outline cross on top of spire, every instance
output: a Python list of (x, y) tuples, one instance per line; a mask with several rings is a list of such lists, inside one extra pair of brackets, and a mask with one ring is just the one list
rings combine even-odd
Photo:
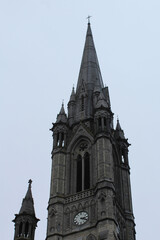
[(90, 24), (90, 18), (93, 16), (88, 15), (87, 20), (88, 18), (88, 24)]
[(32, 181), (30, 178), (28, 182), (29, 183), (29, 187), (31, 187)]

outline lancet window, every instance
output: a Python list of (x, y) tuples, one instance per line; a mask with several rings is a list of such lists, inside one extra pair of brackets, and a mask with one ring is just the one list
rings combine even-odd
[(76, 160), (76, 192), (84, 191), (85, 190), (89, 189), (91, 184), (90, 183), (90, 155), (87, 148), (88, 148), (88, 146), (87, 142), (84, 142), (79, 145), (78, 152)]
[(77, 180), (76, 178), (77, 186), (77, 190), (76, 188), (77, 192), (78, 192), (89, 189), (90, 187), (90, 157), (88, 152), (86, 152), (83, 156), (79, 155), (78, 154), (77, 161)]
[(93, 176), (92, 171), (94, 163), (92, 158), (91, 160), (91, 146), (89, 141), (87, 140), (81, 140), (75, 147), (74, 149), (73, 147), (72, 153), (70, 169), (70, 183), (68, 186), (68, 191), (72, 193), (77, 193), (91, 188), (93, 183)]

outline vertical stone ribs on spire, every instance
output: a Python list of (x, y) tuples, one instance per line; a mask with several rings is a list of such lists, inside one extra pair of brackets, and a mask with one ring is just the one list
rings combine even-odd
[(79, 89), (82, 83), (83, 80), (87, 87), (87, 90), (92, 90), (95, 88), (93, 87), (99, 86), (100, 88), (104, 88), (102, 78), (99, 65), (97, 56), (94, 44), (90, 23), (88, 23), (88, 27), (86, 37), (85, 45), (83, 53), (81, 65), (79, 75), (77, 86), (77, 90)]

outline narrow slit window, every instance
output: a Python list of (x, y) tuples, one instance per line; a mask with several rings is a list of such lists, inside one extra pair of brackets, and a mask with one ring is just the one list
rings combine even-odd
[(122, 163), (125, 163), (125, 159), (123, 154), (122, 157)]
[(59, 132), (57, 135), (57, 146), (59, 146)]
[(90, 187), (90, 164), (88, 151), (86, 154), (85, 152), (84, 161), (84, 190), (91, 188)]
[(22, 234), (22, 225), (23, 227), (22, 221), (19, 226), (19, 236), (23, 235)]
[(62, 147), (64, 147), (64, 133), (62, 133), (62, 140), (61, 138), (62, 142)]
[(98, 123), (99, 127), (101, 127), (101, 118), (99, 116)]
[(82, 158), (79, 154), (77, 160), (77, 192), (83, 191), (82, 190)]
[(26, 222), (25, 227), (25, 237), (28, 237), (29, 235), (29, 224), (30, 223)]

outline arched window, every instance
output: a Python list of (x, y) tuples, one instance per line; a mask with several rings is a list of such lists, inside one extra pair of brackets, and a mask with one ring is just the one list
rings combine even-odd
[(19, 236), (22, 236), (22, 229), (23, 223), (21, 222), (19, 226)]
[(76, 187), (77, 192), (78, 192), (89, 189), (90, 187), (90, 159), (89, 154), (90, 153), (86, 152), (83, 157), (80, 155), (78, 155), (77, 160), (77, 189)]
[(29, 236), (29, 224), (30, 223), (26, 222), (25, 227), (25, 235), (24, 233), (25, 237), (27, 237)]

